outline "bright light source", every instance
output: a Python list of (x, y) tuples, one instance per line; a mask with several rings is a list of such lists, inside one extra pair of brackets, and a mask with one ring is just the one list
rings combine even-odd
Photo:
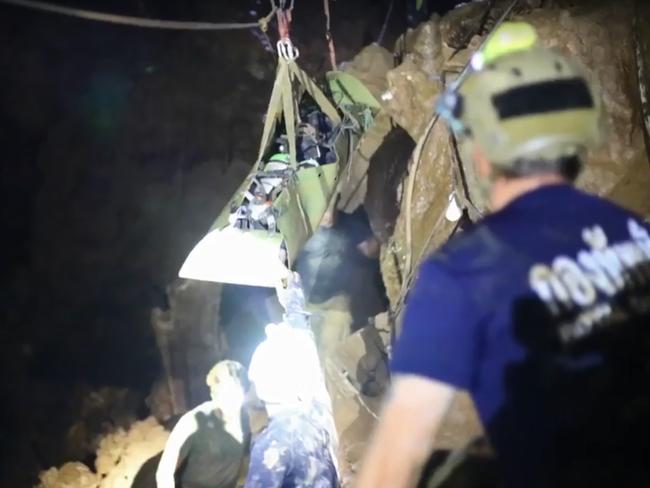
[(217, 388), (215, 387), (213, 400), (216, 406), (224, 412), (238, 414), (244, 402), (245, 397), (245, 393), (241, 384), (237, 379), (230, 377), (226, 377), (221, 379)]
[(252, 357), (248, 372), (250, 381), (254, 383), (257, 395), (262, 401), (269, 404), (288, 405), (315, 400), (330, 402), (325, 388), (318, 354), (311, 331), (307, 329), (298, 329), (282, 324), (269, 324), (266, 328), (267, 339), (257, 347)]
[(210, 231), (191, 251), (179, 272), (179, 277), (205, 281), (231, 283), (255, 286), (274, 287), (280, 279), (286, 275), (288, 271), (280, 260), (280, 253), (282, 242), (282, 236), (278, 233), (270, 233), (265, 230), (242, 230), (231, 227)]

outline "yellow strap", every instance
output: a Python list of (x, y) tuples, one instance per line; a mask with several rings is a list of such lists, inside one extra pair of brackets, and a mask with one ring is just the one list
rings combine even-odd
[[(294, 100), (291, 79), (291, 72), (289, 72), (282, 85), (282, 101), (284, 116), (285, 127), (289, 145), (290, 162), (294, 168), (297, 168), (297, 161), (296, 138), (295, 132), (296, 126), (296, 121)], [(280, 59), (281, 64), (288, 65), (289, 69), (294, 63)]]
[(284, 122), (289, 145), (290, 163), (295, 166), (297, 162), (297, 153), (295, 129), (297, 120), (296, 115), (296, 105), (294, 97), (292, 80), (296, 79), (301, 86), (305, 89), (318, 105), (323, 112), (328, 116), (334, 125), (341, 124), (341, 117), (336, 109), (312, 79), (292, 61), (286, 61), (280, 57), (275, 81), (269, 102), (258, 154), (258, 161), (261, 161), (268, 148), (278, 119), (284, 114)]
[(330, 119), (335, 126), (342, 121), (336, 109), (312, 79), (301, 69), (294, 63), (291, 63), (289, 67), (296, 78), (323, 111)]
[(282, 111), (282, 97), (284, 80), (288, 80), (288, 71), (286, 63), (279, 63), (273, 88), (267, 110), (262, 136), (260, 143), (257, 161), (261, 161), (266, 151), (275, 128), (276, 122)]

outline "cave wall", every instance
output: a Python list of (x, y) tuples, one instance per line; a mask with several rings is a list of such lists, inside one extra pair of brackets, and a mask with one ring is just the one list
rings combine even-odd
[[(440, 20), (436, 17), (405, 35), (406, 54), (402, 63), (387, 73), (389, 88), (382, 98), (385, 111), (422, 146), (414, 151), (408, 166), (408, 175), (399, 183), (397, 195), (400, 212), (394, 223), (394, 231), (382, 248), (382, 271), (391, 304), (398, 302), (402, 290), (402, 279), (413, 271), (421, 259), (448, 239), (456, 226), (443, 217), (454, 187), (454, 175), (449, 143), (450, 136), (443, 123), (435, 123), (424, 138), (426, 124), (430, 121), (435, 99), (441, 91), (441, 79), (449, 72), (457, 72), (480, 44), (482, 37), (466, 35), (467, 26), (476, 26), (485, 13), (472, 4), (460, 8)], [(650, 200), (647, 189), (650, 185), (650, 171), (638, 78), (634, 32), (634, 11), (632, 1), (613, 6), (599, 4), (569, 8), (525, 9), (513, 17), (532, 23), (537, 28), (544, 43), (577, 59), (584, 67), (586, 74), (599, 88), (603, 103), (603, 123), (605, 139), (602, 145), (588, 154), (585, 169), (576, 183), (579, 188), (608, 198), (645, 216), (650, 216)], [(384, 187), (372, 191), (377, 195), (386, 194)], [(459, 39), (470, 43), (460, 50)], [(462, 16), (468, 17), (467, 21), (459, 21)]]
[(646, 145), (650, 153), (650, 90), (649, 86), (650, 80), (650, 4), (640, 0), (636, 2), (635, 21), (635, 27), (636, 57), (638, 72), (639, 86), (643, 112), (643, 121), (645, 129)]

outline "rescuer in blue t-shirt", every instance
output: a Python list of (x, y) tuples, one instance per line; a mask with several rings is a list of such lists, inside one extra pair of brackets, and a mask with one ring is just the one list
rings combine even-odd
[(541, 47), (529, 24), (502, 24), (472, 62), (473, 72), (442, 95), (437, 108), (457, 136), (462, 155), (471, 160), (493, 213), (442, 247), (420, 267), (418, 279), (408, 298), (402, 332), (398, 338), (392, 359), (393, 385), (358, 479), (357, 488), (398, 488), (415, 486), (455, 389), (470, 391), (509, 487), (650, 487), (650, 231), (643, 219), (605, 200), (577, 191), (572, 185), (584, 151), (598, 141), (599, 101), (579, 69), (561, 55)]

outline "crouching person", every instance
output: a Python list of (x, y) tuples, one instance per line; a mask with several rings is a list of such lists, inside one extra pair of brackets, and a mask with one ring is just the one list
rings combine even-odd
[[(285, 309), (284, 322), (279, 324), (269, 324), (266, 329), (266, 339), (255, 350), (249, 368), (249, 379), (259, 408), (263, 408), (268, 418), (268, 425), (253, 437), (246, 488), (334, 488), (338, 486), (338, 477), (335, 456), (337, 439), (332, 416), (331, 402), (326, 389), (318, 355), (307, 315), (304, 311), (304, 298), (297, 275), (287, 288), (279, 287), (278, 296)], [(250, 405), (249, 410), (256, 406)]]
[(211, 400), (199, 405), (182, 416), (171, 432), (156, 471), (157, 488), (236, 488), (245, 455), (247, 433), (244, 428), (242, 410), (247, 383), (246, 372), (243, 366), (235, 361), (225, 360), (216, 364), (206, 377), (206, 382), (210, 390)]

